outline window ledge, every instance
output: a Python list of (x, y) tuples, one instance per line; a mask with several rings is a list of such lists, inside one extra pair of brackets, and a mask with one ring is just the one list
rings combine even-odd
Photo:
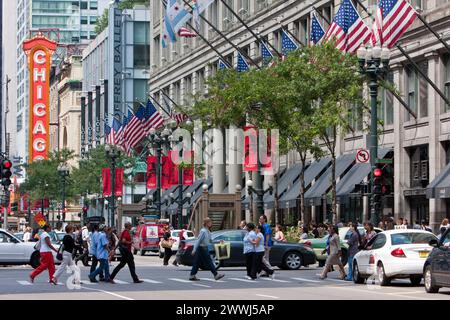
[(429, 117), (424, 117), (416, 120), (410, 120), (403, 123), (404, 128), (407, 129), (415, 128), (420, 127), (427, 126), (429, 125), (428, 118)]

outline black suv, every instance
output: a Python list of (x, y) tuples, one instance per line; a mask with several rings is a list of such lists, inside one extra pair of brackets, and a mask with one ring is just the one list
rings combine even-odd
[(429, 293), (437, 293), (441, 287), (450, 287), (450, 229), (449, 227), (439, 240), (430, 240), (430, 246), (434, 247), (424, 265), (423, 275), (425, 286), (425, 290)]

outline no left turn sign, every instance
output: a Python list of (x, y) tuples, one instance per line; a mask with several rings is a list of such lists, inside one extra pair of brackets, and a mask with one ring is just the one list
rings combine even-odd
[(356, 161), (359, 163), (367, 163), (370, 159), (370, 155), (368, 151), (369, 150), (363, 149), (359, 149), (356, 155)]

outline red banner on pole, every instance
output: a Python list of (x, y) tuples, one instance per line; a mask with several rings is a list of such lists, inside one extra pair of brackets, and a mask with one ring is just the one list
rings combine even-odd
[(193, 150), (189, 151), (184, 151), (184, 156), (188, 164), (188, 167), (185, 167), (183, 171), (183, 185), (185, 186), (189, 186), (193, 184), (194, 176), (194, 168), (193, 164), (194, 152)]
[(157, 161), (157, 160), (156, 156), (148, 156), (147, 159), (147, 188), (149, 189), (153, 189), (157, 187), (156, 165)]
[(175, 164), (173, 160), (174, 158), (178, 163), (178, 152), (176, 151), (169, 151), (168, 157), (169, 155), (170, 171), (169, 182), (170, 186), (178, 185), (179, 181), (179, 169), (178, 165)]
[(244, 152), (245, 150), (244, 159), (244, 171), (257, 171), (258, 167), (257, 162), (257, 131), (256, 127), (251, 125), (252, 126), (244, 126)]
[(111, 196), (111, 175), (110, 168), (102, 168), (102, 177), (103, 195), (104, 197), (108, 197)]
[(122, 196), (123, 194), (123, 186), (124, 180), (123, 182), (124, 174), (124, 169), (122, 168), (116, 168), (115, 171), (115, 184), (114, 188), (115, 188), (114, 192), (115, 196)]
[(162, 156), (162, 165), (161, 184), (161, 188), (164, 189), (169, 189), (170, 187), (170, 183), (171, 167), (170, 165), (171, 161), (168, 156)]

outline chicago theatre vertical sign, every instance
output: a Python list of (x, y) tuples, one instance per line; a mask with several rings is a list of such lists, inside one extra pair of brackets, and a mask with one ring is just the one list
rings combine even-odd
[(29, 120), (29, 162), (36, 160), (46, 159), (49, 147), (49, 88), (51, 61), (52, 56), (57, 47), (57, 43), (48, 39), (44, 36), (40, 34), (23, 42), (23, 49), (28, 58), (28, 63), (30, 78), (30, 84), (29, 99), (30, 103)]

